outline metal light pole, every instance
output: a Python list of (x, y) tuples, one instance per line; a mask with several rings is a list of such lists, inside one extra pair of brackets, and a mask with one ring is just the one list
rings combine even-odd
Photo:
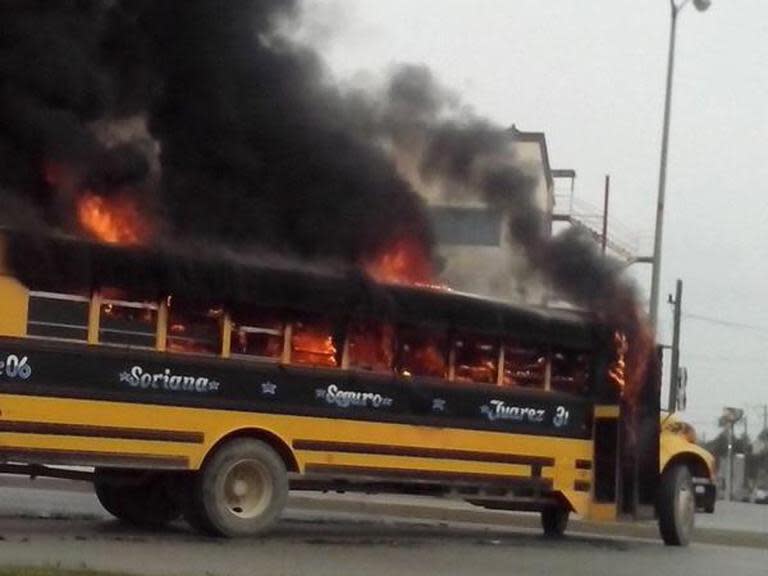
[[(667, 163), (673, 75), (677, 22), (678, 16), (681, 11), (691, 0), (683, 0), (678, 3), (674, 0), (670, 0), (671, 18), (664, 115), (662, 134), (662, 141), (658, 193), (654, 243), (654, 247), (649, 315), (653, 327), (657, 326), (659, 303), (664, 211), (667, 169)], [(710, 0), (693, 0), (694, 5), (701, 13), (710, 7)]]

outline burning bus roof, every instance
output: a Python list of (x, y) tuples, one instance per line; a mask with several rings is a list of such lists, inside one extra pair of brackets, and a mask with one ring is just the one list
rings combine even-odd
[(518, 306), (473, 295), (428, 287), (377, 283), (359, 269), (338, 265), (314, 265), (271, 255), (256, 259), (212, 249), (181, 249), (169, 246), (129, 247), (98, 243), (62, 235), (36, 235), (5, 229), (6, 263), (20, 281), (34, 290), (83, 293), (102, 288), (122, 289), (137, 299), (159, 300), (169, 295), (179, 299), (222, 305), (235, 309), (262, 306), (340, 316), (359, 315), (430, 325), (440, 328), (456, 328), (491, 334), (524, 335), (528, 341), (546, 342), (555, 331), (558, 341), (578, 347), (591, 346), (598, 333), (598, 325), (582, 312)]

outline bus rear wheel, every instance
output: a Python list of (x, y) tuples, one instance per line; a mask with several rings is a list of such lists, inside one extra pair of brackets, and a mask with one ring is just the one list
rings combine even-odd
[(234, 537), (252, 536), (265, 532), (276, 521), (283, 509), (287, 500), (289, 486), (286, 467), (281, 457), (266, 443), (253, 439), (242, 438), (229, 441), (216, 450), (193, 480), (185, 513), (185, 517), (193, 528), (215, 536)]
[(97, 498), (106, 511), (120, 520), (139, 527), (158, 528), (181, 517), (181, 507), (172, 494), (169, 477), (165, 474), (126, 470), (119, 470), (96, 468), (94, 486)]
[(542, 509), (541, 516), (542, 525), (545, 537), (552, 538), (559, 538), (563, 537), (567, 527), (570, 512), (567, 508), (560, 506), (553, 506)]
[(668, 467), (662, 474), (657, 505), (658, 520), (660, 533), (665, 544), (673, 546), (688, 546), (693, 531), (695, 514), (695, 496), (691, 472), (685, 465), (679, 464)]

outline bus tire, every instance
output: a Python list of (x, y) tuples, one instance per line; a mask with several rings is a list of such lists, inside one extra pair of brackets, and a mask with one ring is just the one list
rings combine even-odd
[(180, 506), (172, 496), (167, 476), (160, 474), (152, 474), (134, 471), (108, 470), (97, 468), (95, 472), (94, 487), (97, 498), (104, 509), (118, 519), (136, 526), (148, 528), (159, 528), (179, 518), (181, 514)]
[(695, 498), (691, 472), (685, 464), (676, 464), (665, 469), (661, 477), (657, 505), (658, 520), (661, 537), (666, 545), (675, 546), (688, 546), (693, 531), (695, 512)]
[(287, 501), (289, 487), (286, 466), (279, 454), (270, 446), (263, 441), (247, 438), (240, 438), (229, 441), (217, 449), (196, 475), (192, 483), (186, 517), (192, 527), (205, 533), (216, 536), (235, 537), (253, 536), (265, 532), (277, 520)]
[(543, 509), (541, 513), (541, 521), (545, 537), (552, 538), (561, 538), (563, 537), (567, 527), (570, 511), (566, 508), (562, 506), (551, 506)]

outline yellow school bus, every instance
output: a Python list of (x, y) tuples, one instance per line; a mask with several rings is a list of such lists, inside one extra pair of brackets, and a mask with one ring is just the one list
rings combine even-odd
[(657, 371), (651, 370), (630, 420), (615, 374), (623, 362), (612, 329), (574, 312), (524, 308), (448, 291), (376, 284), (355, 271), (331, 272), (193, 250), (125, 248), (54, 235), (42, 237), (3, 230), (0, 255), (0, 467), (2, 471), (66, 476), (71, 465), (93, 467), (95, 492), (105, 508), (117, 518), (140, 525), (161, 525), (183, 516), (194, 528), (213, 535), (244, 536), (264, 532), (279, 516), (290, 489), (380, 492), (460, 498), (488, 508), (540, 512), (546, 535), (562, 535), (570, 513), (599, 521), (646, 517), (657, 512), (663, 539), (669, 544), (687, 544), (693, 524), (691, 471), (683, 460), (659, 473), (659, 395)]

